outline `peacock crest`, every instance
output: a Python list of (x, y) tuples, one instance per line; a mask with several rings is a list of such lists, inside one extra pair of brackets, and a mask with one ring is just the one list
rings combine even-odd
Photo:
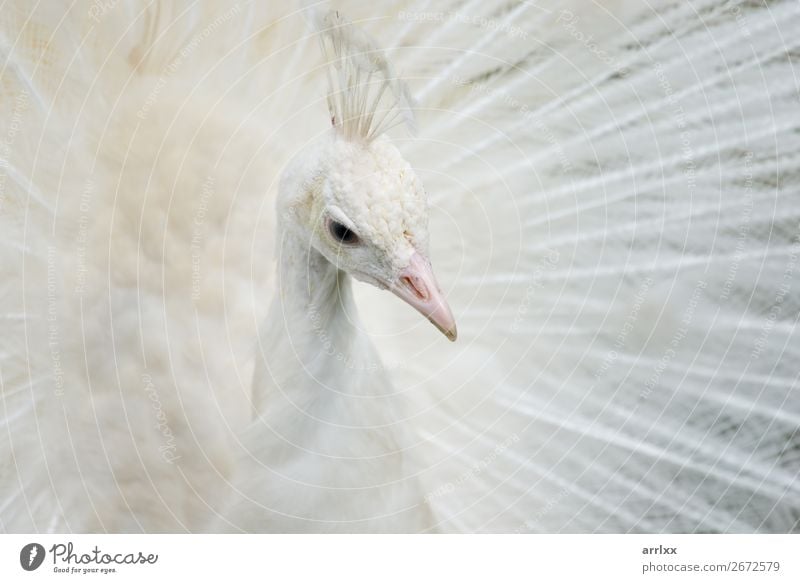
[(325, 58), (328, 86), (327, 103), (333, 127), (346, 139), (370, 142), (393, 127), (404, 124), (413, 132), (414, 126), (413, 99), (405, 82), (398, 78), (389, 60), (369, 35), (356, 27), (336, 10), (326, 11), (311, 11), (310, 20), (316, 32)]

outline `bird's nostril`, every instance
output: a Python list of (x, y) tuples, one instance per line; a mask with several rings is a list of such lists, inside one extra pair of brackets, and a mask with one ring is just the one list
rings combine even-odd
[(403, 276), (402, 279), (403, 283), (421, 300), (427, 300), (428, 296), (427, 289), (425, 285), (419, 278), (415, 277), (407, 276)]

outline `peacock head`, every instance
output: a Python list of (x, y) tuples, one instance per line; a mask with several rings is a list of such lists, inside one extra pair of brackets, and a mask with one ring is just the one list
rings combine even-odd
[(307, 162), (290, 169), (282, 187), (285, 216), (289, 217), (290, 227), (332, 264), (356, 279), (390, 291), (424, 315), (453, 342), (458, 332), (453, 316), (433, 273), (428, 250), (428, 212), (427, 197), (420, 181), (409, 164), (389, 141), (382, 137), (369, 142), (357, 142), (343, 139), (335, 132), (302, 157)]
[(301, 230), (303, 238), (331, 263), (357, 279), (390, 291), (424, 315), (453, 342), (457, 334), (454, 318), (434, 276), (428, 252), (428, 208), (426, 194), (413, 169), (383, 133), (397, 123), (412, 122), (411, 99), (406, 86), (393, 75), (389, 63), (368, 37), (334, 12), (315, 16), (314, 21), (330, 65), (328, 104), (333, 128), (286, 172), (282, 189), (295, 226)]

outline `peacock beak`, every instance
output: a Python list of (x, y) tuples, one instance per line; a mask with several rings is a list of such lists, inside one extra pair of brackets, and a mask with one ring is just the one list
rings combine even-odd
[(416, 251), (412, 256), (409, 265), (399, 273), (396, 281), (389, 286), (391, 291), (426, 317), (451, 341), (455, 341), (457, 337), (457, 330), (455, 321), (451, 311), (436, 281), (429, 260)]

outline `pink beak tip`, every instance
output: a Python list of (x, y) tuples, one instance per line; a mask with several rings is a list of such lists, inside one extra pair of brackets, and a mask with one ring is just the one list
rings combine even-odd
[(453, 343), (457, 338), (457, 327), (451, 311), (436, 281), (429, 261), (419, 253), (415, 253), (411, 258), (408, 266), (399, 274), (396, 284), (390, 286), (391, 291), (422, 314)]

